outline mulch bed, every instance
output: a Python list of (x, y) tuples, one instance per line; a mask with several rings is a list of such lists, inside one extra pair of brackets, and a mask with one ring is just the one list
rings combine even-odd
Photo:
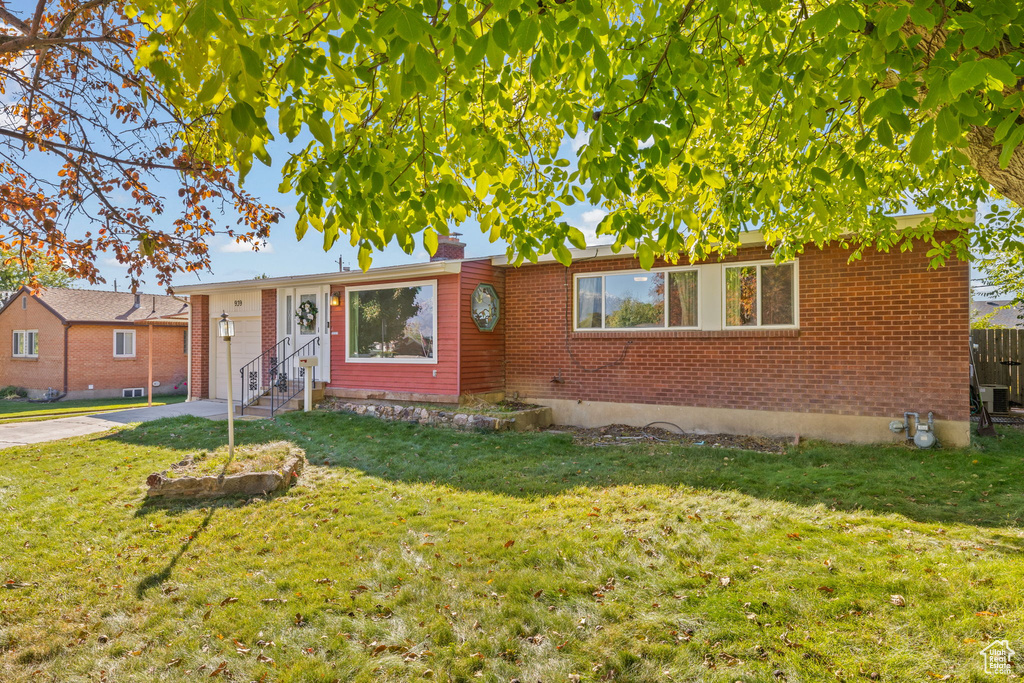
[(642, 444), (671, 443), (669, 444), (749, 450), (761, 452), (783, 454), (792, 443), (789, 438), (720, 434), (693, 434), (677, 431), (672, 426), (661, 423), (655, 423), (650, 426), (642, 428), (619, 424), (596, 428), (585, 428), (561, 425), (552, 427), (549, 431), (571, 433), (575, 444), (600, 447)]

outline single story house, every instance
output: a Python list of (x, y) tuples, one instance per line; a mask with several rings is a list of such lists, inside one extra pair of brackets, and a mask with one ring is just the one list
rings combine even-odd
[[(907, 412), (934, 413), (938, 439), (958, 446), (969, 442), (969, 266), (957, 260), (932, 270), (924, 243), (912, 251), (871, 252), (852, 264), (841, 246), (809, 247), (797, 260), (777, 265), (757, 233), (750, 233), (734, 257), (697, 263), (659, 261), (644, 271), (632, 255), (602, 246), (575, 251), (570, 268), (546, 257), (514, 268), (505, 257), (463, 258), (463, 244), (446, 237), (429, 263), (178, 287), (191, 298), (190, 397), (226, 398), (228, 369), (215, 322), (225, 311), (235, 322), (233, 373), (260, 355), (315, 351), (328, 396), (456, 403), (475, 395), (494, 401), (504, 396), (551, 407), (556, 423), (586, 426), (672, 422), (686, 430), (811, 437), (852, 443), (903, 440), (888, 427)], [(268, 384), (253, 371), (252, 386)]]
[(1015, 306), (1013, 300), (1007, 299), (974, 299), (971, 304), (971, 321), (975, 323), (984, 322), (985, 326), (993, 328), (1024, 329), (1024, 306)]
[(0, 336), (10, 340), (9, 353), (0, 366), (0, 385), (11, 385), (27, 388), (31, 397), (40, 397), (50, 389), (73, 398), (145, 397), (150, 394), (184, 392), (187, 375), (188, 347), (188, 303), (173, 296), (72, 289), (45, 289), (35, 293), (24, 287), (12, 295), (0, 309)]

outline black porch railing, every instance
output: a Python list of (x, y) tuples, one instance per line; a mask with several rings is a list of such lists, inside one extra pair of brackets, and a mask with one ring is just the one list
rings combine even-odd
[(245, 409), (259, 401), (261, 397), (267, 393), (274, 375), (273, 370), (278, 364), (278, 360), (284, 355), (286, 348), (290, 343), (290, 339), (286, 337), (277, 342), (274, 346), (264, 352), (241, 368), (241, 403), (240, 414), (245, 415)]
[[(299, 358), (318, 355), (319, 338), (314, 338), (271, 366), (270, 371), (270, 385), (264, 396), (268, 400), (270, 411), (272, 416), (292, 399), (303, 392), (307, 368), (299, 365)], [(315, 386), (316, 380), (316, 366), (307, 369), (311, 374), (311, 386)]]

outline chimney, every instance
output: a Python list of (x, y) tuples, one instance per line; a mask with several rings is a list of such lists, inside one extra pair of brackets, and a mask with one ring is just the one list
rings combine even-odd
[(431, 257), (430, 261), (451, 260), (459, 260), (465, 258), (465, 244), (458, 240), (462, 233), (452, 233), (448, 235), (440, 235), (438, 238), (438, 246), (435, 254)]

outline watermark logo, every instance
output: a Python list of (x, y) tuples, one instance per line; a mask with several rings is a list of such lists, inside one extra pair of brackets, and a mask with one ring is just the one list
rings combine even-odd
[(1012, 673), (1012, 659), (1015, 652), (1010, 646), (1008, 640), (1004, 639), (993, 642), (983, 649), (980, 653), (984, 660), (984, 670), (986, 674), (1008, 674)]

